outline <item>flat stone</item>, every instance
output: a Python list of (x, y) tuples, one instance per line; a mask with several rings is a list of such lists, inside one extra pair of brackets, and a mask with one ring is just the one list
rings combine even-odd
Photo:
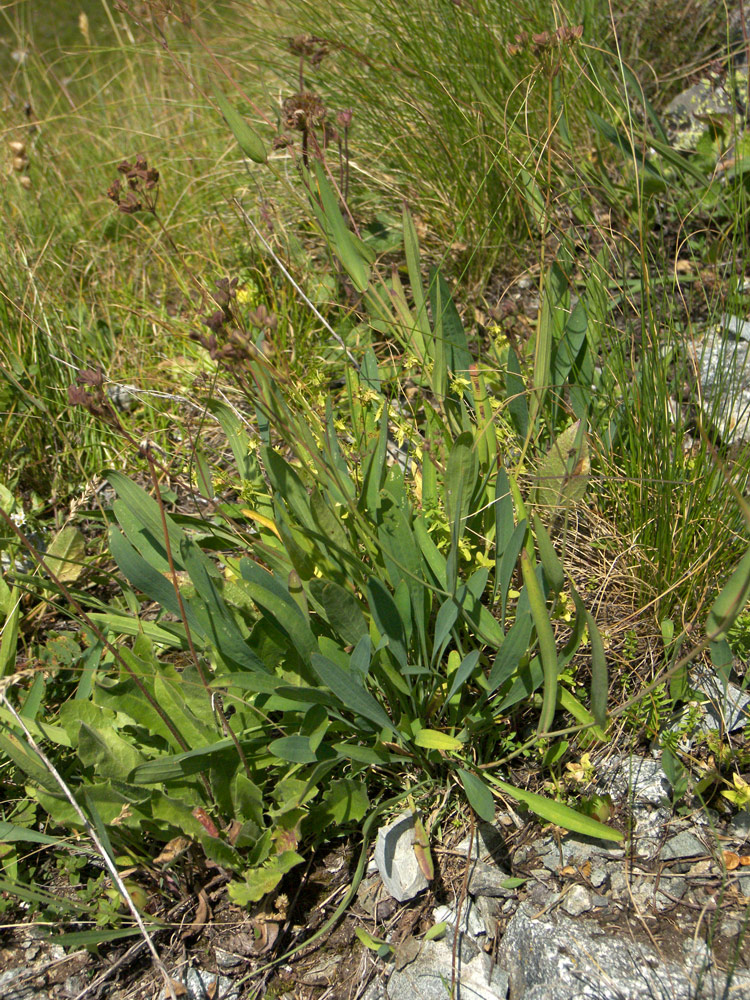
[[(701, 727), (705, 730), (719, 730), (730, 733), (744, 728), (750, 717), (750, 695), (733, 683), (728, 683), (725, 688), (720, 678), (709, 668), (695, 668), (691, 674), (691, 682), (695, 688), (705, 695), (707, 700), (704, 706), (706, 714)], [(747, 438), (750, 438), (750, 345), (748, 345), (748, 395), (744, 419), (747, 423)]]
[(497, 866), (478, 861), (473, 863), (469, 874), (468, 891), (472, 896), (506, 897), (515, 895), (515, 890), (504, 888), (503, 883), (509, 879), (510, 875)]
[(730, 822), (729, 835), (739, 840), (744, 841), (750, 839), (750, 810), (744, 810), (737, 813)]
[(701, 386), (701, 403), (705, 416), (709, 419), (721, 436), (724, 444), (747, 442), (750, 438), (750, 345), (746, 341), (738, 340), (720, 329), (713, 329), (706, 332), (700, 340), (688, 346), (688, 350), (699, 371)]
[(592, 866), (589, 876), (589, 882), (596, 888), (600, 888), (606, 881), (609, 875), (608, 868), (605, 866)]
[(750, 321), (730, 314), (724, 314), (719, 319), (719, 326), (724, 330), (731, 334), (735, 339), (750, 341)]
[(410, 900), (428, 887), (429, 882), (419, 866), (414, 848), (416, 813), (408, 812), (398, 817), (391, 823), (378, 830), (374, 856), (379, 873), (388, 892), (399, 902)]
[(496, 966), (490, 977), (491, 963), (489, 956), (483, 952), (478, 952), (468, 963), (457, 956), (455, 987), (452, 992), (453, 951), (451, 943), (444, 941), (425, 941), (421, 952), (417, 959), (402, 969), (393, 972), (386, 987), (387, 1000), (506, 1000), (508, 989), (508, 976)]
[(559, 913), (539, 914), (524, 902), (509, 923), (498, 950), (497, 962), (509, 975), (511, 1000), (571, 1000), (589, 997), (599, 1000), (636, 1000), (669, 996), (670, 1000), (694, 1000), (698, 994), (702, 1000), (715, 1000), (729, 996), (738, 998), (750, 996), (750, 975), (736, 974), (731, 989), (727, 992), (726, 975), (712, 969), (700, 978), (700, 993), (697, 993), (698, 979), (693, 970), (663, 960), (660, 954), (649, 944), (637, 943), (626, 931), (622, 936), (584, 918), (571, 919)]
[(659, 859), (664, 860), (690, 858), (701, 856), (706, 854), (706, 848), (698, 838), (688, 831), (683, 831), (667, 841), (659, 852)]
[(0, 997), (4, 1000), (49, 1000), (47, 991), (40, 988), (41, 979), (33, 976), (34, 969), (27, 966), (23, 966), (6, 970), (0, 974)]
[[(478, 909), (472, 900), (467, 899), (461, 909), (459, 929), (461, 933), (473, 938), (486, 934), (484, 924)], [(433, 912), (434, 923), (446, 923), (454, 930), (456, 925), (456, 910), (444, 904), (435, 908)]]
[(214, 951), (214, 955), (217, 966), (220, 971), (228, 971), (237, 968), (245, 963), (244, 957), (217, 947)]
[(656, 909), (661, 911), (669, 909), (675, 906), (685, 895), (688, 889), (688, 883), (686, 879), (678, 877), (676, 878), (666, 878), (662, 877), (655, 892), (653, 901)]
[(633, 755), (626, 757), (615, 757), (607, 761), (602, 761), (597, 764), (597, 773), (596, 784), (601, 791), (610, 794), (614, 801), (626, 801), (632, 805), (659, 807), (665, 802), (669, 802), (670, 786), (659, 760), (652, 758)]
[(549, 837), (532, 846), (538, 855), (539, 861), (550, 871), (555, 872), (561, 867), (572, 865), (580, 865), (594, 857), (618, 859), (624, 857), (624, 848), (614, 847), (611, 841), (606, 841), (575, 834), (567, 834), (559, 840)]
[[(184, 984), (186, 989), (185, 1000), (203, 1000), (207, 997), (212, 997), (218, 1000), (239, 1000), (240, 992), (240, 985), (225, 977), (196, 968), (191, 966), (187, 973)], [(160, 1000), (168, 1000), (169, 996), (167, 991), (163, 990), (160, 995)]]
[[(497, 826), (484, 822), (477, 825), (472, 843), (471, 857), (477, 860), (485, 860), (492, 859), (496, 861), (501, 860), (507, 856), (504, 833)], [(467, 836), (456, 848), (456, 852), (468, 857), (469, 845), (469, 838)]]

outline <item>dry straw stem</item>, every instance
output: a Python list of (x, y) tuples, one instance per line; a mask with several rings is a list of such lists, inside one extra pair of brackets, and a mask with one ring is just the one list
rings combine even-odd
[(78, 804), (68, 786), (47, 756), (37, 744), (21, 716), (17, 713), (3, 691), (0, 695), (0, 700), (10, 713), (23, 731), (29, 745), (58, 785), (78, 816), (84, 828), (97, 850), (111, 877), (131, 912), (151, 954), (155, 965), (163, 978), (170, 1000), (177, 1000), (172, 981), (158, 953), (151, 937), (133, 900), (114, 863), (105, 849), (98, 836)]

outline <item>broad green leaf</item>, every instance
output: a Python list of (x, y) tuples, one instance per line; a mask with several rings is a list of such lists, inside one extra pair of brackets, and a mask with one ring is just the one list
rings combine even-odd
[(380, 958), (385, 957), (392, 949), (391, 945), (386, 941), (372, 936), (364, 927), (355, 927), (355, 935), (366, 948), (377, 953)]
[(406, 629), (395, 601), (383, 583), (373, 576), (368, 583), (367, 590), (370, 609), (377, 627), (382, 636), (388, 639), (388, 646), (401, 667), (405, 669), (407, 665), (406, 640)]
[(360, 510), (367, 514), (370, 519), (375, 520), (380, 506), (380, 493), (385, 473), (387, 451), (388, 429), (388, 421), (384, 419), (381, 423), (378, 440), (366, 458), (365, 463), (362, 494), (358, 505)]
[(528, 612), (518, 617), (509, 630), (496, 656), (488, 678), (488, 696), (490, 696), (507, 681), (514, 676), (522, 659), (529, 651), (533, 626), (532, 617)]
[(448, 458), (445, 477), (447, 514), (451, 525), (457, 525), (457, 532), (459, 540), (463, 536), (471, 506), (471, 500), (475, 490), (479, 467), (473, 434), (467, 431), (461, 434), (454, 443)]
[(348, 710), (367, 719), (381, 729), (386, 729), (391, 735), (395, 734), (394, 724), (382, 707), (354, 676), (345, 672), (330, 660), (319, 654), (314, 654), (311, 661), (313, 669), (321, 681), (341, 702)]
[(520, 553), (526, 541), (527, 536), (528, 522), (523, 518), (515, 528), (506, 546), (501, 558), (498, 575), (497, 585), (501, 602), (501, 624), (504, 628), (507, 609), (507, 603), (510, 588), (517, 565)]
[(25, 741), (11, 733), (5, 734), (0, 733), (0, 751), (8, 757), (27, 775), (37, 784), (43, 788), (53, 793), (59, 793), (59, 786), (42, 762)]
[(357, 823), (366, 815), (370, 805), (367, 790), (366, 782), (346, 778), (332, 781), (329, 789), (324, 793), (321, 804), (315, 811), (314, 815), (325, 825), (333, 824), (338, 827), (345, 823)]
[(510, 540), (515, 527), (513, 503), (508, 476), (504, 469), (500, 468), (496, 476), (494, 506), (495, 526), (496, 563), (498, 563)]
[(99, 777), (128, 780), (130, 774), (144, 759), (132, 744), (117, 734), (114, 729), (105, 727), (95, 729), (85, 723), (81, 723), (78, 738), (78, 756), (84, 766), (93, 768)]
[(271, 448), (262, 449), (263, 463), (273, 487), (294, 514), (301, 526), (310, 531), (315, 531), (316, 527), (310, 507), (310, 498), (308, 492), (295, 469)]
[(521, 373), (519, 362), (516, 354), (511, 346), (508, 350), (507, 369), (505, 375), (505, 397), (511, 419), (519, 435), (523, 439), (527, 438), (529, 422), (529, 412), (527, 400), (527, 387)]
[(519, 190), (524, 194), (527, 207), (540, 233), (545, 235), (548, 225), (547, 210), (544, 195), (530, 172), (521, 166), (519, 174), (520, 178)]
[(197, 447), (194, 454), (195, 468), (196, 478), (198, 489), (202, 496), (209, 500), (213, 500), (215, 496), (213, 481), (210, 468), (202, 451)]
[(313, 579), (309, 585), (311, 595), (323, 608), (328, 622), (345, 643), (356, 646), (359, 641), (368, 634), (368, 627), (359, 601), (352, 592), (332, 581)]
[(19, 631), (21, 598), (17, 587), (8, 588), (9, 597), (6, 603), (9, 609), (5, 612), (5, 620), (2, 625), (0, 641), (0, 678), (15, 671), (16, 656)]
[(85, 540), (81, 530), (71, 525), (67, 525), (60, 530), (52, 540), (44, 555), (45, 563), (53, 574), (64, 583), (70, 583), (76, 581), (80, 576), (84, 568), (85, 546)]
[(458, 774), (466, 793), (469, 804), (478, 816), (486, 822), (493, 822), (495, 814), (495, 805), (492, 793), (485, 781), (474, 774), (458, 767)]
[(426, 940), (438, 940), (445, 936), (448, 925), (446, 922), (440, 922), (435, 924), (427, 930), (424, 936)]
[(714, 642), (724, 638), (738, 616), (744, 609), (750, 598), (750, 548), (748, 548), (738, 565), (714, 602), (709, 613), (706, 626), (706, 632), (709, 639)]
[(303, 863), (304, 859), (294, 851), (286, 851), (281, 854), (271, 857), (262, 868), (258, 868), (245, 872), (244, 882), (231, 882), (228, 887), (229, 895), (233, 902), (240, 906), (245, 906), (259, 901), (274, 890), (286, 873), (299, 864)]
[(433, 643), (432, 664), (436, 663), (442, 655), (446, 644), (450, 640), (451, 632), (459, 615), (459, 606), (455, 598), (449, 597), (440, 607), (435, 621)]
[(0, 821), (0, 843), (28, 842), (52, 845), (61, 845), (65, 843), (65, 839), (60, 837), (55, 837), (30, 829), (7, 822)]
[(414, 738), (414, 743), (418, 746), (427, 749), (434, 749), (444, 751), (457, 751), (463, 749), (464, 744), (459, 740), (449, 734), (434, 730), (428, 729), (421, 729)]
[(607, 660), (601, 636), (592, 614), (587, 609), (586, 613), (591, 649), (591, 667), (592, 671), (590, 701), (592, 714), (598, 725), (603, 729), (606, 725), (608, 695), (609, 690)]
[(464, 684), (476, 669), (479, 661), (480, 654), (480, 650), (473, 650), (464, 657), (455, 673), (445, 701), (449, 703), (453, 696), (462, 688)]
[[(138, 925), (128, 928), (110, 929), (98, 928), (94, 930), (63, 933), (54, 932), (54, 943), (64, 947), (76, 949), (92, 947), (94, 949), (101, 944), (111, 941), (115, 941), (142, 934)], [(146, 925), (151, 934), (164, 928), (159, 924)]]
[(308, 763), (316, 761), (318, 757), (317, 753), (311, 748), (309, 738), (301, 735), (292, 735), (274, 740), (270, 743), (268, 749), (275, 756), (282, 760), (294, 763)]
[(583, 426), (580, 421), (576, 421), (555, 440), (538, 468), (535, 496), (536, 503), (549, 509), (553, 514), (572, 505), (583, 497), (588, 483), (590, 468), (588, 442)]
[(486, 775), (489, 780), (512, 798), (528, 806), (529, 809), (542, 819), (570, 831), (594, 838), (618, 842), (624, 839), (622, 833), (576, 811), (568, 806), (537, 794), (516, 787), (491, 775)]
[(250, 126), (244, 118), (218, 89), (214, 88), (213, 93), (214, 98), (225, 120), (242, 151), (248, 158), (257, 163), (266, 163), (267, 155), (263, 141), (255, 130)]
[(596, 722), (594, 717), (568, 689), (561, 685), (558, 689), (558, 702), (561, 709), (570, 713), (579, 724), (590, 727), (580, 738), (588, 741), (587, 746), (591, 738), (604, 742), (609, 742), (609, 738), (603, 728), (598, 725), (591, 725)]
[[(468, 348), (468, 343), (461, 319), (450, 292), (448, 285), (440, 270), (432, 270), (430, 277), (431, 304), (435, 333), (435, 338), (444, 354), (446, 370), (460, 379), (469, 381), (470, 369), (473, 360)], [(464, 397), (472, 402), (472, 394), (470, 388), (466, 388), (463, 393)], [(439, 359), (435, 357), (436, 367)]]
[(416, 319), (417, 327), (413, 332), (415, 340), (415, 352), (419, 358), (425, 358), (425, 346), (431, 342), (431, 332), (422, 282), (421, 273), (420, 254), (417, 236), (412, 217), (405, 203), (403, 213), (404, 248)]
[(521, 553), (521, 563), (522, 573), (536, 630), (544, 673), (543, 703), (537, 733), (541, 736), (550, 730), (556, 706), (558, 675), (558, 661), (554, 635), (545, 599), (534, 569), (527, 553), (524, 549)]
[(225, 759), (227, 754), (236, 754), (236, 748), (231, 736), (209, 745), (174, 755), (165, 755), (138, 765), (131, 773), (130, 780), (134, 783), (140, 785), (164, 784), (191, 776), (207, 769), (218, 761)]
[[(164, 556), (164, 524), (159, 504), (143, 489), (118, 470), (106, 470), (104, 476), (115, 490), (121, 502), (130, 512), (135, 522), (143, 528), (158, 546), (158, 554)], [(178, 569), (180, 569), (179, 558), (180, 545), (186, 538), (185, 534), (167, 514), (165, 517), (171, 549)], [(132, 537), (128, 540), (139, 549), (138, 540)], [(127, 528), (123, 527), (124, 532), (128, 534)]]
[(534, 530), (541, 561), (546, 578), (550, 586), (551, 591), (556, 595), (562, 591), (565, 581), (564, 569), (558, 557), (546, 528), (538, 515), (533, 513)]
[(367, 289), (370, 277), (370, 271), (361, 249), (351, 232), (347, 227), (341, 212), (337, 198), (326, 176), (323, 164), (316, 159), (313, 164), (322, 210), (324, 228), (331, 241), (333, 250), (351, 279), (357, 291), (361, 293)]
[(226, 436), (232, 452), (241, 480), (246, 481), (254, 478), (259, 472), (255, 466), (251, 442), (238, 415), (225, 403), (212, 399), (206, 404), (208, 409), (218, 420)]

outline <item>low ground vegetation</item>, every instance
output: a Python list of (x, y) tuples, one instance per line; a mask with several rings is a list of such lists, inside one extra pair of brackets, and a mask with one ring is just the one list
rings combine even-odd
[(674, 779), (676, 807), (748, 807), (746, 738), (717, 738), (681, 757), (680, 729), (698, 707), (690, 667), (700, 660), (735, 681), (748, 645), (747, 445), (725, 420), (726, 392), (703, 393), (694, 347), (719, 317), (747, 312), (748, 179), (744, 119), (709, 117), (694, 153), (679, 152), (659, 113), (681, 77), (710, 68), (716, 87), (735, 88), (744, 52), (730, 23), (696, 1), (659, 65), (653, 39), (633, 30), (639, 5), (623, 6), (611, 23), (596, 3), (516, 6), (517, 24), (488, 0), (466, 5), (290, 1), (277, 9), (227, 2), (208, 12), (158, 1), (114, 4), (98, 36), (83, 14), (68, 42), (40, 49), (15, 8), (2, 12), (10, 37), (0, 119), (5, 157), (0, 283), (0, 677), (0, 760), (3, 768), (1, 910), (76, 926), (62, 942), (90, 948), (158, 929), (203, 868), (222, 873), (228, 905), (268, 909), (344, 838), (358, 846), (340, 914), (360, 882), (374, 830), (398, 809), (420, 813), (419, 864), (433, 878), (433, 849), (457, 824), (492, 818), (498, 798), (540, 822), (611, 840), (623, 839), (605, 796), (588, 794), (585, 773), (595, 755), (658, 746)]

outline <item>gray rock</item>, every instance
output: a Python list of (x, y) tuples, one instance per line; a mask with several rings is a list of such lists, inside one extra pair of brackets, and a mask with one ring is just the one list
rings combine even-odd
[(603, 858), (622, 858), (624, 854), (624, 848), (615, 847), (611, 841), (602, 841), (576, 834), (567, 834), (559, 840), (549, 837), (533, 845), (540, 861), (549, 871), (556, 871), (561, 867), (569, 865), (580, 865), (594, 857)]
[(599, 888), (603, 886), (607, 880), (609, 875), (607, 866), (592, 866), (589, 876), (589, 881), (594, 888)]
[(727, 87), (715, 84), (712, 80), (705, 78), (678, 94), (667, 106), (664, 112), (664, 118), (670, 141), (675, 148), (684, 151), (693, 150), (702, 136), (707, 132), (711, 122), (718, 123), (723, 121), (731, 128), (733, 121), (739, 121), (735, 100)]
[(706, 854), (706, 849), (702, 842), (693, 834), (686, 830), (673, 837), (665, 843), (659, 853), (659, 859), (666, 860), (698, 857)]
[(750, 439), (750, 344), (736, 339), (721, 330), (714, 328), (707, 331), (699, 340), (688, 346), (688, 350), (698, 368), (701, 385), (701, 405), (705, 418), (718, 430), (724, 444), (743, 443)]
[(236, 969), (245, 963), (244, 957), (217, 947), (214, 951), (214, 955), (217, 966), (220, 971), (230, 971)]
[[(460, 933), (468, 935), (473, 939), (485, 934), (485, 926), (478, 908), (472, 900), (467, 899), (461, 909), (460, 922)], [(454, 930), (456, 923), (456, 914), (455, 909), (442, 904), (433, 911), (433, 918), (436, 923), (446, 922)]]
[[(695, 668), (691, 675), (691, 682), (695, 688), (703, 693), (708, 700), (705, 705), (706, 717), (703, 728), (731, 732), (744, 728), (750, 717), (750, 695), (733, 683), (727, 683), (726, 689), (715, 672), (708, 668)], [(748, 386), (747, 411), (744, 418), (747, 422), (748, 437), (750, 437), (750, 367), (747, 373)], [(747, 349), (750, 356), (750, 344)]]
[[(186, 989), (185, 1000), (205, 1000), (209, 996), (215, 1000), (239, 1000), (240, 994), (240, 985), (225, 977), (192, 967), (187, 972), (184, 984)], [(169, 995), (167, 991), (163, 990), (160, 995), (160, 1000), (168, 1000)]]
[[(506, 855), (505, 838), (502, 831), (495, 825), (484, 822), (477, 825), (472, 842), (471, 857), (477, 860), (484, 860), (491, 858), (497, 861), (501, 859)], [(469, 845), (469, 838), (467, 837), (456, 847), (456, 851), (468, 857)]]
[(659, 760), (652, 758), (632, 755), (627, 757), (614, 757), (607, 761), (600, 761), (597, 766), (597, 785), (602, 791), (610, 794), (615, 801), (625, 800), (630, 804), (644, 806), (660, 806), (669, 796), (670, 786)]
[(388, 1000), (506, 1000), (508, 989), (508, 977), (500, 968), (491, 969), (490, 957), (483, 952), (478, 953), (469, 961), (457, 960), (455, 988), (452, 992), (452, 945), (445, 941), (425, 941), (417, 959), (402, 969), (393, 972), (387, 984), (386, 993)]
[(0, 974), (0, 997), (4, 1000), (48, 1000), (48, 994), (44, 989), (40, 989), (40, 979), (33, 976), (34, 969), (26, 966), (6, 970)]
[(504, 883), (510, 878), (509, 874), (497, 866), (483, 863), (478, 861), (473, 863), (469, 874), (468, 889), (469, 893), (474, 896), (503, 897), (515, 896), (515, 890), (504, 887)]
[(574, 885), (566, 892), (562, 905), (562, 909), (573, 918), (591, 910), (594, 904), (591, 892), (582, 885)]
[(676, 878), (665, 878), (663, 875), (653, 896), (653, 904), (656, 910), (662, 911), (670, 909), (678, 904), (688, 890), (688, 883), (686, 879), (678, 877)]
[(750, 341), (750, 321), (728, 314), (720, 316), (719, 323), (720, 327), (736, 339)]
[(398, 817), (389, 825), (381, 827), (378, 831), (374, 855), (378, 870), (388, 892), (399, 902), (410, 900), (427, 887), (429, 883), (418, 864), (414, 848), (416, 813), (408, 812)]
[(737, 839), (743, 841), (750, 839), (750, 810), (745, 809), (734, 816), (730, 824), (729, 835)]
[[(676, 1000), (715, 1000), (730, 995), (734, 997), (750, 996), (737, 990), (726, 993), (726, 977), (712, 971), (688, 970), (678, 965), (665, 962), (651, 945), (637, 943), (630, 937), (620, 937), (590, 921), (580, 918), (574, 921), (562, 915), (549, 912), (534, 918), (534, 909), (522, 904), (508, 926), (498, 951), (498, 962), (510, 975), (510, 1000), (580, 1000), (586, 996), (600, 1000), (643, 1000), (649, 998)], [(734, 978), (739, 990), (750, 989), (750, 977), (744, 976)]]

